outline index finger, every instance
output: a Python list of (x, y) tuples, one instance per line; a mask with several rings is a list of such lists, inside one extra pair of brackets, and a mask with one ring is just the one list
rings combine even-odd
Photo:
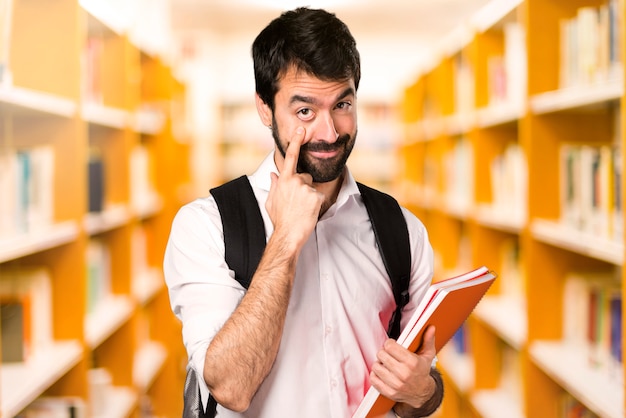
[(299, 157), (300, 148), (304, 139), (304, 133), (305, 131), (303, 127), (298, 127), (296, 131), (289, 144), (285, 153), (285, 157), (282, 172), (285, 173), (296, 174), (297, 164)]

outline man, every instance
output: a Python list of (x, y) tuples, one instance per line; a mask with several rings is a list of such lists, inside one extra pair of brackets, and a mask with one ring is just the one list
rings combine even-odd
[[(164, 260), (164, 268), (173, 311), (183, 322), (183, 337), (192, 367), (197, 373), (204, 407), (210, 395), (217, 401), (217, 417), (326, 417), (349, 418), (371, 384), (397, 403), (389, 417), (429, 416), (438, 406), (442, 397), (441, 379), (434, 367), (434, 328), (428, 330), (421, 351), (412, 354), (387, 336), (386, 329), (396, 304), (365, 206), (346, 162), (355, 143), (357, 131), (356, 94), (360, 78), (360, 63), (355, 41), (344, 23), (326, 11), (301, 8), (281, 14), (258, 35), (253, 45), (257, 108), (262, 122), (271, 129), (276, 148), (249, 178), (264, 219), (267, 246), (247, 291), (236, 281), (225, 261), (221, 217), (212, 195), (183, 206), (174, 220)], [(404, 325), (431, 282), (433, 263), (432, 250), (423, 224), (404, 208), (411, 242), (410, 302), (403, 311)]]

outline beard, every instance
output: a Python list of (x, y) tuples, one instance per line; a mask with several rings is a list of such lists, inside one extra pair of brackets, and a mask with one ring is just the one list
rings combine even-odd
[[(323, 183), (332, 181), (338, 178), (343, 172), (349, 157), (355, 144), (357, 131), (355, 130), (354, 135), (346, 134), (340, 135), (333, 144), (324, 141), (310, 142), (301, 145), (297, 166), (298, 173), (307, 173), (311, 175), (314, 183)], [(286, 150), (283, 144), (287, 144), (287, 141), (282, 142), (278, 130), (275, 118), (273, 118), (272, 129), (272, 135), (278, 149), (284, 158), (286, 155)], [(335, 157), (320, 159), (311, 156), (307, 151), (340, 151)]]

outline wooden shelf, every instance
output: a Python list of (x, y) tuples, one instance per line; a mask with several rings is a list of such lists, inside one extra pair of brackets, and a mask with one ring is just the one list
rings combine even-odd
[(78, 237), (79, 232), (79, 228), (77, 223), (73, 221), (68, 221), (55, 224), (26, 233), (10, 237), (6, 237), (0, 238), (0, 263), (12, 260), (53, 248), (72, 242)]
[(523, 412), (520, 402), (504, 390), (494, 389), (492, 390), (478, 390), (472, 393), (470, 398), (473, 406), (480, 414), (483, 418), (500, 418), (504, 416), (508, 418), (525, 418), (526, 416)]
[(519, 213), (510, 213), (507, 211), (496, 208), (490, 205), (479, 205), (474, 208), (473, 215), (474, 219), (479, 223), (484, 226), (495, 229), (514, 234), (519, 234), (525, 226), (527, 221), (525, 216)]
[(163, 131), (166, 120), (165, 115), (160, 110), (141, 109), (134, 114), (134, 119), (132, 125), (134, 130), (139, 133), (146, 135), (156, 135)]
[(0, 110), (3, 112), (9, 112), (15, 115), (30, 116), (37, 114), (51, 115), (68, 118), (73, 117), (77, 112), (78, 105), (74, 100), (48, 93), (15, 86), (10, 86), (2, 85), (0, 88)]
[(114, 205), (99, 213), (90, 213), (85, 216), (84, 223), (84, 227), (88, 234), (92, 236), (118, 228), (127, 224), (132, 220), (132, 213), (127, 205)]
[(529, 352), (531, 359), (546, 373), (559, 383), (568, 391), (598, 415), (609, 418), (620, 418), (624, 416), (624, 387), (623, 383), (611, 379), (606, 373), (588, 366), (588, 352), (585, 347), (568, 345), (558, 342), (536, 341), (530, 344)]
[(471, 355), (457, 353), (453, 348), (445, 346), (438, 355), (439, 364), (450, 378), (460, 393), (469, 393), (474, 384), (474, 364)]
[[(623, 52), (626, 3), (622, 0), (493, 0), (457, 28), (435, 54), (437, 58), (406, 86), (401, 104), (405, 139), (400, 148), (401, 170), (396, 187), (403, 203), (425, 223), (435, 254), (435, 278), (447, 270), (485, 265), (499, 274), (498, 280), (475, 309), (467, 328), (468, 353), (459, 359), (447, 350), (438, 355), (447, 379), (456, 387), (452, 398), (444, 399), (441, 418), (520, 416), (543, 410), (549, 416), (567, 416), (574, 407), (588, 409), (603, 417), (624, 416), (626, 366), (613, 358), (615, 383), (597, 370), (585, 368), (584, 347), (566, 347), (558, 342), (566, 325), (562, 310), (576, 297), (584, 298), (584, 281), (578, 296), (567, 286), (569, 278), (578, 275), (598, 287), (594, 277), (609, 274), (621, 278), (621, 293), (608, 284), (599, 291), (610, 293), (611, 313), (580, 318), (581, 327), (607, 327), (616, 315), (626, 318), (619, 304), (626, 288), (624, 265), (626, 252), (621, 229), (626, 220), (621, 203), (613, 199), (624, 196), (623, 163), (626, 159), (625, 111), (626, 79)], [(605, 333), (594, 337), (612, 350), (605, 356), (614, 357), (624, 339)], [(598, 21), (597, 37), (592, 33), (574, 35), (569, 24), (590, 31)], [(574, 154), (578, 148), (588, 152), (579, 162)], [(593, 49), (585, 41), (599, 39)], [(574, 198), (566, 199), (566, 192), (573, 192)], [(458, 149), (460, 140), (467, 148)], [(568, 55), (567, 47), (577, 52)]]
[(135, 360), (133, 364), (133, 375), (134, 385), (141, 391), (146, 393), (165, 363), (167, 358), (167, 350), (162, 344), (154, 342), (148, 342), (143, 344), (135, 355)]
[(530, 98), (530, 110), (536, 114), (540, 114), (587, 108), (605, 104), (612, 101), (619, 101), (624, 93), (624, 84), (622, 79), (620, 78), (601, 83), (588, 85), (584, 85), (557, 90), (539, 94)]
[(132, 286), (132, 290), (131, 292), (140, 305), (144, 306), (151, 300), (152, 300), (159, 291), (164, 288), (164, 282), (161, 271), (156, 268), (151, 268), (133, 277)]
[[(172, 341), (174, 335), (180, 335), (180, 326), (170, 309), (161, 272), (162, 254), (168, 239), (172, 219), (182, 203), (180, 189), (192, 179), (188, 165), (190, 142), (184, 143), (175, 137), (186, 118), (186, 85), (175, 77), (175, 69), (153, 50), (145, 52), (135, 41), (142, 38), (128, 27), (137, 8), (116, 8), (99, 1), (84, 0), (12, 1), (8, 37), (1, 37), (9, 57), (1, 63), (9, 76), (0, 81), (0, 148), (3, 166), (0, 192), (3, 196), (0, 244), (0, 280), (6, 280), (5, 270), (27, 275), (30, 270), (45, 272), (50, 289), (27, 289), (30, 295), (44, 299), (36, 306), (50, 306), (51, 333), (58, 341), (46, 352), (25, 364), (1, 364), (0, 369), (0, 418), (15, 416), (42, 395), (78, 398), (91, 411), (95, 398), (89, 389), (90, 369), (99, 368), (113, 381), (109, 410), (100, 413), (108, 418), (138, 416), (145, 402), (157, 416), (180, 416), (185, 367), (179, 362), (185, 355), (182, 340)], [(91, 186), (102, 190), (103, 212), (89, 212)], [(95, 185), (91, 164), (97, 158), (102, 164), (102, 185)], [(100, 295), (112, 295), (92, 306)], [(138, 382), (134, 382), (133, 370), (138, 370)], [(38, 311), (34, 319), (47, 314)], [(137, 149), (144, 153), (135, 158)], [(140, 346), (147, 339), (151, 345)]]
[(503, 1), (490, 2), (477, 11), (470, 19), (471, 25), (479, 32), (483, 32), (500, 23), (503, 17), (514, 11), (519, 6), (523, 5), (523, 0), (501, 0)]
[(536, 219), (531, 222), (530, 228), (534, 237), (542, 242), (583, 255), (601, 260), (618, 265), (623, 265), (624, 257), (624, 245), (621, 243), (597, 237), (597, 236), (577, 230), (571, 228), (558, 222), (540, 219)]
[(137, 405), (138, 401), (138, 397), (132, 388), (122, 387), (113, 387), (108, 389), (107, 398), (107, 409), (100, 414), (94, 415), (94, 418), (121, 418), (128, 417)]
[(88, 314), (85, 320), (85, 340), (87, 345), (91, 350), (97, 347), (102, 343), (132, 317), (134, 306), (133, 302), (128, 296), (112, 296), (99, 302), (93, 313)]
[(525, 346), (527, 335), (526, 310), (524, 305), (524, 301), (521, 297), (497, 296), (485, 296), (481, 301), (474, 311), (473, 315), (489, 326), (508, 344), (516, 350), (520, 350)]
[(468, 133), (476, 124), (476, 115), (475, 111), (470, 113), (458, 113), (448, 117), (444, 120), (443, 124), (445, 127), (446, 134), (452, 136), (459, 136)]
[(131, 114), (126, 110), (90, 103), (86, 103), (81, 108), (81, 115), (84, 120), (92, 124), (117, 129), (123, 129), (130, 125), (131, 121)]
[(0, 370), (0, 398), (2, 402), (0, 409), (2, 417), (13, 417), (40, 395), (79, 362), (83, 355), (83, 348), (79, 341), (60, 341), (53, 343), (50, 347), (43, 349), (34, 357), (25, 363), (3, 364)]
[(132, 204), (133, 208), (132, 209), (134, 213), (138, 218), (142, 219), (146, 219), (151, 217), (159, 213), (163, 209), (164, 205), (163, 199), (159, 196), (155, 194), (151, 194), (144, 199), (142, 199), (138, 202)]
[(524, 109), (511, 103), (502, 103), (504, 104), (493, 105), (488, 107), (482, 108), (477, 111), (477, 125), (481, 128), (487, 128), (516, 123), (524, 116)]

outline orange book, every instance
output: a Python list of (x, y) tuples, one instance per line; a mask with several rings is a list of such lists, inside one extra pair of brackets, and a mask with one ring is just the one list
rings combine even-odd
[[(418, 351), (422, 342), (424, 331), (431, 325), (436, 326), (436, 349), (437, 353), (448, 342), (465, 321), (482, 298), (496, 278), (496, 274), (484, 266), (459, 276), (433, 283), (429, 288), (404, 329), (397, 340), (402, 346), (414, 352)], [(352, 418), (368, 418), (383, 417), (393, 408), (394, 402), (380, 394), (374, 387), (370, 387)]]

